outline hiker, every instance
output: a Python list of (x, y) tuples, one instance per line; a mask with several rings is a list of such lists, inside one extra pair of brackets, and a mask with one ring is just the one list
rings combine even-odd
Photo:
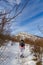
[(20, 52), (20, 57), (24, 58), (22, 57), (24, 57), (23, 53), (25, 49), (25, 45), (24, 40), (21, 40), (19, 44)]

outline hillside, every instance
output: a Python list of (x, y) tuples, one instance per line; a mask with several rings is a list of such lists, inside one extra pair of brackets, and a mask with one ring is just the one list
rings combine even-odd
[(43, 48), (43, 37), (38, 36), (30, 34), (24, 33), (18, 33), (20, 34), (16, 35), (16, 40), (19, 41), (22, 39), (23, 39), (25, 43), (33, 45), (36, 44), (34, 45), (42, 46)]
[[(43, 37), (38, 36), (30, 34), (24, 33), (20, 33), (14, 36), (13, 36), (8, 35), (0, 34), (0, 40), (2, 40), (4, 42), (8, 41), (6, 40), (16, 42), (20, 42), (21, 39), (23, 39), (26, 44), (36, 45), (39, 46), (43, 47)], [(3, 42), (2, 46), (4, 44)], [(0, 42), (0, 44), (1, 44), (1, 43)]]

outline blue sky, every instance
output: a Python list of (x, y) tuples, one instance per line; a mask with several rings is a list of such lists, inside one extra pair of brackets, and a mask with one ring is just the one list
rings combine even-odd
[[(24, 32), (36, 35), (41, 36), (43, 37), (43, 33), (40, 32), (38, 28), (38, 24), (39, 25), (41, 30), (43, 30), (43, 0), (29, 0), (29, 1), (26, 7), (19, 16), (16, 17), (13, 21), (10, 28), (11, 32), (11, 34), (16, 34), (22, 32)], [(23, 3), (24, 4), (26, 0), (7, 0), (10, 4), (10, 5), (5, 3), (4, 1), (4, 3), (2, 2), (0, 0), (0, 9), (3, 8), (1, 9), (7, 8), (5, 9), (9, 9), (9, 7), (11, 7), (15, 4), (19, 5), (19, 4)], [(3, 5), (1, 4), (3, 3)], [(13, 12), (14, 14), (14, 11)]]

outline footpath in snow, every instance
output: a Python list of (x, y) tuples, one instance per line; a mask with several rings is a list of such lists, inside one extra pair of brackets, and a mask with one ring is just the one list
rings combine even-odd
[(20, 58), (20, 53), (19, 44), (15, 43), (17, 44), (14, 44), (12, 47), (10, 44), (6, 46), (1, 47), (0, 50), (0, 65), (36, 65), (37, 61), (31, 60), (35, 58), (34, 53), (31, 53), (31, 49), (30, 45), (26, 45), (25, 48), (24, 54), (25, 58)]

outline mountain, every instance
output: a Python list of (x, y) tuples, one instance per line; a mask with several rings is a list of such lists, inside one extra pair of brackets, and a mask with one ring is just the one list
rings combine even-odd
[(42, 37), (35, 35), (30, 34), (22, 32), (20, 33), (17, 35), (16, 34), (16, 38), (19, 42), (22, 38), (24, 41), (24, 42), (28, 44), (41, 46), (43, 47), (43, 37)]
[(22, 39), (28, 38), (34, 41), (37, 39), (43, 38), (35, 35), (34, 35), (22, 32), (17, 35), (15, 36), (20, 36), (21, 40)]

